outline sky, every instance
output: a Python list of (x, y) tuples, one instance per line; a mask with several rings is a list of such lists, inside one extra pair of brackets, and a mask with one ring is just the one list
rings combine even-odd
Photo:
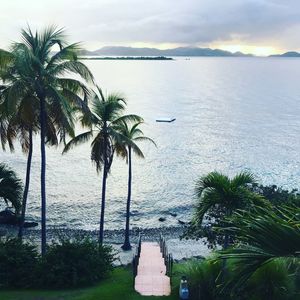
[(81, 41), (86, 49), (93, 50), (106, 46), (156, 47), (161, 49), (174, 48), (180, 46), (192, 46), (218, 48), (234, 52), (239, 51), (260, 55), (267, 55), (291, 50), (300, 51), (300, 0), (79, 0), (1, 0), (0, 15), (0, 48), (7, 48), (10, 43), (20, 38), (20, 30), (28, 25), (34, 29), (41, 29), (48, 25), (54, 24), (65, 28), (70, 42)]

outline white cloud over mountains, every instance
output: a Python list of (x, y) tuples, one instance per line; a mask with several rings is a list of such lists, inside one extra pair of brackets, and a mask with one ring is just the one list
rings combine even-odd
[(78, 40), (85, 41), (88, 47), (94, 48), (100, 45), (114, 45), (143, 43), (156, 45), (161, 44), (205, 45), (231, 43), (241, 43), (251, 45), (266, 45), (286, 49), (300, 49), (300, 0), (294, 0), (147, 0), (28, 0), (5, 0), (1, 2), (0, 23), (0, 45), (5, 46), (12, 40), (18, 39), (20, 28), (25, 27), (27, 23), (33, 27), (41, 28), (50, 24), (56, 24), (60, 27), (65, 27), (70, 35), (71, 40)]

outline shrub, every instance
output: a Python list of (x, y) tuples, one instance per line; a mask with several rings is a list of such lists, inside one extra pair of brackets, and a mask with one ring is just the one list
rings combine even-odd
[(226, 295), (220, 291), (219, 285), (221, 284), (221, 277), (222, 262), (214, 259), (199, 260), (192, 260), (186, 267), (185, 271), (185, 275), (187, 276), (190, 295), (191, 300), (201, 299), (212, 300), (223, 300), (227, 299)]
[(35, 273), (38, 261), (39, 256), (34, 246), (24, 243), (17, 239), (8, 238), (4, 240), (0, 240), (0, 287), (7, 288), (26, 288), (31, 286), (34, 281)]
[(59, 243), (49, 246), (45, 257), (42, 259), (40, 267), (40, 284), (42, 287), (53, 288), (64, 288), (84, 286), (90, 285), (98, 282), (107, 276), (112, 269), (112, 264), (114, 260), (114, 255), (110, 246), (99, 246), (99, 244), (87, 238), (78, 238), (74, 240), (64, 240)]
[(292, 262), (288, 263), (287, 261), (282, 259), (277, 259), (279, 260), (274, 260), (268, 263), (256, 271), (250, 278), (248, 283), (245, 288), (244, 293), (246, 295), (246, 299), (257, 300), (271, 299), (274, 300), (289, 300), (298, 299), (296, 293), (296, 275), (290, 270)]

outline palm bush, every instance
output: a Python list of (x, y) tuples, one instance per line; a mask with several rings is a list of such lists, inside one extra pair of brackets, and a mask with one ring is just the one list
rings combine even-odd
[(186, 276), (187, 276), (189, 289), (190, 299), (193, 300), (207, 299), (208, 300), (215, 300), (228, 299), (224, 294), (220, 294), (219, 288), (220, 280), (220, 274), (222, 266), (221, 262), (210, 258), (201, 261), (197, 260), (193, 260), (186, 265), (183, 271)]
[(213, 228), (217, 226), (222, 227), (226, 226), (225, 219), (238, 209), (250, 209), (256, 205), (266, 205), (266, 201), (258, 194), (250, 190), (251, 185), (256, 182), (253, 174), (246, 172), (239, 173), (232, 179), (218, 172), (212, 172), (207, 175), (202, 177), (197, 181), (195, 189), (197, 200), (194, 217), (191, 224), (187, 229), (185, 233), (185, 237), (194, 238), (206, 237), (210, 247), (214, 247), (218, 244), (226, 248), (229, 244), (233, 242), (233, 236), (226, 234), (220, 233)]
[(242, 289), (241, 293), (244, 299), (254, 300), (262, 300), (266, 299), (279, 300), (288, 300), (297, 299), (297, 293), (296, 278), (295, 274), (291, 270), (291, 263), (280, 259), (271, 261), (270, 263), (264, 265), (259, 269), (250, 277), (248, 282), (244, 289)]
[(220, 259), (228, 259), (233, 261), (234, 271), (233, 269), (234, 276), (227, 282), (227, 287), (233, 290), (237, 290), (247, 284), (252, 275), (269, 264), (279, 259), (284, 261), (294, 269), (289, 274), (299, 274), (300, 262), (300, 207), (293, 207), (285, 206), (274, 210), (263, 208), (258, 208), (254, 211), (250, 212), (242, 211), (235, 213), (232, 219), (230, 227), (223, 229), (230, 234), (234, 234), (238, 242), (236, 246), (223, 252), (220, 256)]
[(21, 205), (21, 200), (23, 188), (21, 180), (17, 177), (16, 173), (6, 165), (1, 163), (0, 166), (0, 197), (4, 200), (7, 205), (11, 204), (15, 211), (16, 216), (19, 216)]

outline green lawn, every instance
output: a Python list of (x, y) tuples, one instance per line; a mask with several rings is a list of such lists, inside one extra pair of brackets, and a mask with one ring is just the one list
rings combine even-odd
[(173, 280), (173, 288), (172, 295), (168, 297), (144, 297), (135, 292), (133, 288), (133, 280), (131, 270), (128, 268), (116, 268), (113, 272), (109, 279), (102, 282), (96, 286), (84, 289), (72, 290), (50, 291), (0, 291), (0, 299), (3, 300), (70, 300), (68, 299), (77, 300), (116, 300), (120, 299), (122, 300), (157, 299), (155, 300), (164, 299), (178, 299), (178, 289), (174, 287), (179, 280), (180, 274), (182, 269), (182, 265), (175, 265)]

